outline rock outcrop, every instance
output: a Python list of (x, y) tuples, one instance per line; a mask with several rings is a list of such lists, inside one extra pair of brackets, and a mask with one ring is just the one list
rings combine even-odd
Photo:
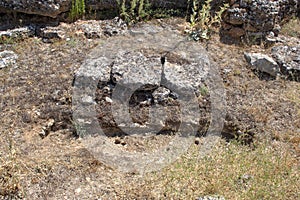
[(73, 0), (33, 0), (29, 1), (15, 0), (4, 0), (0, 1), (0, 12), (17, 12), (29, 14), (33, 14), (37, 15), (46, 16), (54, 18), (61, 14), (61, 13), (69, 11), (71, 7), (71, 1)]

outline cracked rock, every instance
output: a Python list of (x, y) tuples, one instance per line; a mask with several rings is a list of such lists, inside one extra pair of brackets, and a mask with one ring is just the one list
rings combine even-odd
[[(101, 128), (107, 135), (111, 136), (129, 134), (141, 134), (158, 133), (164, 131), (177, 131), (182, 128), (186, 134), (196, 131), (199, 127), (200, 121), (204, 124), (209, 120), (209, 113), (204, 109), (200, 111), (198, 98), (202, 98), (200, 94), (200, 89), (209, 75), (210, 65), (205, 49), (191, 41), (187, 41), (178, 34), (173, 32), (161, 30), (157, 27), (146, 26), (142, 32), (139, 30), (131, 30), (132, 35), (120, 36), (118, 40), (111, 38), (102, 44), (93, 51), (76, 74), (74, 87), (75, 91), (73, 101), (76, 112), (75, 117), (89, 122), (88, 126), (93, 130), (93, 123), (99, 123)], [(93, 102), (88, 103), (81, 98), (87, 95), (97, 102), (96, 109)], [(95, 133), (100, 132), (95, 130), (88, 131)], [(178, 42), (183, 39), (186, 42)]]

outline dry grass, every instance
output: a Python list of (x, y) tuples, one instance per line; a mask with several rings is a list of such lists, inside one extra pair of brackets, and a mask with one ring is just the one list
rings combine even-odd
[(200, 196), (211, 195), (221, 195), (228, 199), (297, 199), (300, 187), (299, 180), (299, 166), (296, 159), (287, 148), (286, 144), (274, 144), (269, 141), (257, 141), (254, 148), (237, 144), (239, 143), (222, 144), (215, 148), (212, 154), (200, 160), (198, 158), (198, 149), (194, 148), (180, 160), (164, 170), (152, 176), (148, 184), (149, 189), (155, 192), (153, 195), (159, 199), (163, 198), (172, 199), (194, 199)]
[(22, 191), (20, 183), (21, 174), (20, 169), (20, 164), (16, 147), (9, 134), (10, 133), (2, 133), (2, 139), (0, 140), (1, 146), (0, 153), (0, 197), (2, 196), (1, 195), (6, 196), (19, 196)]
[(299, 18), (295, 18), (293, 19), (292, 19), (282, 27), (281, 33), (285, 35), (293, 37), (300, 38), (300, 20)]
[[(143, 176), (131, 174), (124, 175), (116, 172), (114, 176), (109, 175), (112, 171), (103, 169), (97, 165), (91, 168), (89, 162), (84, 162), (74, 154), (71, 158), (72, 162), (65, 166), (67, 163), (64, 156), (55, 154), (51, 155), (46, 152), (47, 146), (41, 149), (45, 154), (45, 158), (34, 161), (35, 157), (29, 162), (28, 157), (23, 158), (18, 156), (15, 150), (11, 149), (6, 158), (1, 155), (0, 175), (1, 179), (0, 187), (1, 195), (8, 197), (10, 196), (16, 198), (29, 195), (23, 190), (20, 179), (24, 179), (25, 176), (30, 177), (32, 187), (37, 184), (46, 186), (50, 191), (44, 191), (46, 196), (52, 193), (51, 186), (55, 188), (62, 184), (69, 185), (67, 180), (72, 181), (71, 177), (67, 178), (64, 174), (56, 174), (55, 170), (64, 168), (75, 172), (70, 174), (74, 178), (77, 176), (89, 177), (90, 172), (94, 174), (93, 176), (102, 175), (100, 180), (94, 179), (95, 183), (102, 184), (108, 184), (107, 187), (113, 187), (114, 191), (104, 196), (100, 191), (92, 195), (107, 199), (194, 199), (201, 196), (210, 195), (218, 195), (223, 196), (227, 199), (296, 199), (299, 192), (299, 161), (286, 142), (264, 140), (255, 142), (253, 146), (245, 146), (235, 142), (228, 143), (221, 141), (213, 150), (211, 154), (203, 158), (199, 159), (199, 146), (195, 145), (184, 155), (176, 162), (161, 171), (147, 174)], [(74, 188), (89, 184), (84, 182), (80, 183), (75, 183)], [(105, 183), (99, 182), (106, 176), (111, 179)], [(94, 159), (88, 158), (90, 162)], [(68, 189), (75, 190), (68, 187), (64, 189)], [(61, 176), (65, 178), (58, 178)]]

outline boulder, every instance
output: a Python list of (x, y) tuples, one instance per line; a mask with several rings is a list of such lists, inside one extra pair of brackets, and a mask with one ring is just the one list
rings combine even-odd
[(278, 65), (274, 59), (264, 54), (258, 53), (244, 53), (244, 56), (247, 61), (251, 66), (253, 69), (258, 70), (262, 72), (264, 72), (274, 77), (275, 77), (280, 74), (280, 69)]
[(44, 28), (38, 28), (36, 32), (36, 36), (37, 36), (42, 38), (44, 42), (47, 41), (51, 41), (53, 39), (59, 39), (57, 40), (64, 39), (66, 36), (66, 31), (59, 27), (46, 27)]

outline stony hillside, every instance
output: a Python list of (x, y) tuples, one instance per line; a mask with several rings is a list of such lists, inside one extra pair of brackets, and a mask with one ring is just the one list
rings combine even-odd
[[(219, 5), (229, 3), (221, 18), (220, 24), (206, 25), (208, 32), (200, 24), (199, 15), (193, 26), (191, 21), (181, 17), (141, 20), (116, 17), (112, 19), (83, 19), (72, 22), (66, 20), (73, 1), (43, 1), (42, 5), (35, 7), (16, 1), (0, 1), (0, 135), (0, 199), (297, 199), (299, 193), (300, 113), (300, 24), (297, 15), (299, 7), (296, 1), (211, 1), (212, 10), (217, 13)], [(162, 1), (150, 1), (156, 8), (191, 9), (186, 1), (161, 5)], [(86, 5), (95, 8), (103, 6), (108, 10), (116, 5), (116, 1), (85, 1)], [(87, 11), (86, 18), (91, 17)]]

